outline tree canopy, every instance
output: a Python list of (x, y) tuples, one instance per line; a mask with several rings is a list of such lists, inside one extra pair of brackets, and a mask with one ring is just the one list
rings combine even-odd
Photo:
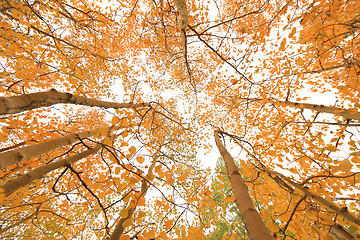
[[(213, 239), (353, 239), (360, 238), (359, 178), (360, 170), (360, 2), (356, 0), (285, 0), (223, 0), (219, 1), (167, 0), (53, 0), (0, 0), (0, 168), (0, 236), (5, 239)], [(216, 159), (221, 156), (217, 166), (204, 167), (211, 155), (199, 155), (199, 149), (206, 149)]]

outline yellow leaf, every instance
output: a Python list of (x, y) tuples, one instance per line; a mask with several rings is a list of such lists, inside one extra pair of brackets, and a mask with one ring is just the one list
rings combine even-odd
[(137, 160), (141, 165), (143, 163), (145, 159), (143, 158), (145, 157), (140, 156), (136, 158), (138, 159)]
[(342, 171), (346, 173), (349, 173), (352, 168), (352, 166), (353, 166), (349, 160), (350, 159), (345, 159), (340, 162), (339, 167), (341, 170)]

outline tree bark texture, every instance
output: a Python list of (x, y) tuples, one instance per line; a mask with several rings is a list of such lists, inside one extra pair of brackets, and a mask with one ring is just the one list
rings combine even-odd
[(179, 12), (180, 17), (180, 21), (179, 26), (180, 24), (180, 29), (183, 31), (185, 31), (188, 25), (188, 12), (185, 0), (174, 0), (175, 5)]
[(356, 238), (354, 237), (344, 229), (341, 225), (337, 224), (333, 224), (335, 225), (331, 226), (330, 231), (333, 233), (338, 237), (343, 240), (351, 240)]
[(117, 109), (122, 108), (136, 108), (150, 105), (146, 103), (140, 103), (136, 104), (130, 103), (119, 103), (103, 101), (84, 97), (76, 95), (69, 93), (60, 92), (54, 89), (44, 92), (25, 94), (17, 96), (5, 97), (0, 97), (0, 115), (18, 113), (24, 111), (38, 108), (43, 107), (47, 107), (55, 104), (64, 103), (94, 107), (113, 108)]
[(263, 240), (274, 239), (266, 226), (263, 221), (260, 215), (256, 209), (248, 192), (247, 186), (245, 184), (233, 159), (224, 146), (220, 140), (218, 130), (216, 130), (214, 134), (216, 144), (220, 153), (223, 158), (225, 162), (228, 175), (235, 197), (235, 202), (242, 218), (244, 222), (248, 235), (251, 240)]
[(31, 171), (0, 186), (4, 191), (6, 197), (8, 196), (17, 190), (27, 185), (33, 181), (39, 179), (43, 177), (48, 173), (56, 169), (64, 167), (69, 166), (74, 163), (95, 153), (101, 149), (101, 144), (97, 144), (94, 148), (92, 148), (80, 153), (66, 158), (37, 168)]
[(12, 165), (17, 164), (21, 162), (48, 152), (57, 148), (71, 144), (81, 139), (87, 138), (95, 135), (97, 133), (94, 131), (84, 131), (79, 133), (71, 134), (53, 139), (49, 140), (36, 144), (6, 152), (0, 153), (0, 169), (2, 169)]

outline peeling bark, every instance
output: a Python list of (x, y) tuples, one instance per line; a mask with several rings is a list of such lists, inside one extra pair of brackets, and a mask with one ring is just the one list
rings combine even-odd
[(215, 141), (219, 151), (225, 162), (227, 171), (230, 181), (235, 197), (235, 202), (240, 213), (242, 217), (247, 231), (250, 239), (255, 240), (263, 240), (274, 239), (264, 223), (260, 215), (256, 209), (248, 192), (247, 186), (245, 184), (234, 161), (234, 160), (223, 145), (219, 137), (218, 130), (214, 132)]
[(64, 103), (94, 107), (113, 108), (117, 109), (122, 108), (135, 108), (147, 106), (151, 106), (147, 103), (140, 103), (136, 104), (130, 103), (119, 103), (103, 101), (84, 97), (76, 95), (69, 93), (60, 92), (52, 88), (50, 91), (34, 93), (20, 95), (18, 96), (4, 97), (0, 97), (0, 115), (18, 113), (24, 111), (38, 108), (43, 107), (47, 107), (55, 104)]
[(64, 167), (69, 166), (74, 163), (95, 153), (101, 149), (101, 144), (97, 144), (94, 148), (92, 148), (80, 153), (69, 157), (37, 168), (27, 173), (0, 186), (4, 191), (6, 197), (8, 196), (17, 190), (27, 185), (33, 181), (39, 179), (43, 177), (48, 173), (56, 169)]

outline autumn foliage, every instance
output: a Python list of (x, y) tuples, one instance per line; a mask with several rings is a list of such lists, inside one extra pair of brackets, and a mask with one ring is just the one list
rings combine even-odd
[[(0, 168), (0, 236), (5, 239), (248, 239), (354, 239), (360, 237), (359, 196), (360, 143), (359, 139), (360, 115), (360, 4), (358, 0), (269, 1), (249, 0), (196, 1), (190, 0), (148, 1), (118, 0), (57, 0), (53, 1), (3, 0), (0, 4)], [(223, 163), (209, 166), (210, 158), (217, 159), (221, 154)], [(204, 150), (212, 153), (204, 156), (200, 155)]]

